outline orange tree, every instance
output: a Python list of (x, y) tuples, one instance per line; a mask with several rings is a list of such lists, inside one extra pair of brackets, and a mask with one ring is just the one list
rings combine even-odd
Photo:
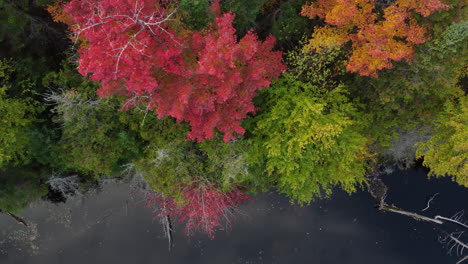
[(352, 42), (352, 52), (346, 64), (347, 70), (351, 72), (356, 72), (363, 76), (378, 76), (377, 71), (393, 67), (392, 62), (404, 60), (410, 62), (414, 53), (414, 45), (423, 43), (427, 41), (427, 29), (423, 26), (418, 24), (416, 17), (420, 15), (426, 17), (438, 10), (446, 9), (449, 7), (438, 0), (399, 0), (387, 5), (378, 5), (377, 0), (318, 0), (317, 2), (309, 3), (303, 6), (301, 14), (312, 19), (317, 16), (325, 20), (326, 25), (315, 30), (309, 43), (305, 48), (319, 51), (324, 48), (334, 48), (342, 46), (348, 42)]

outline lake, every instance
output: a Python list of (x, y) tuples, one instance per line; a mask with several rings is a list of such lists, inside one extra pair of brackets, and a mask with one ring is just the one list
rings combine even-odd
[[(290, 205), (287, 199), (273, 192), (252, 195), (254, 202), (241, 206), (245, 216), (237, 219), (231, 230), (217, 232), (213, 240), (202, 234), (189, 238), (184, 235), (182, 225), (175, 224), (174, 247), (170, 253), (159, 221), (153, 219), (151, 210), (144, 206), (143, 192), (130, 183), (105, 180), (99, 190), (69, 198), (66, 203), (54, 204), (45, 200), (36, 201), (19, 214), (30, 226), (26, 227), (19, 224), (11, 217), (5, 214), (0, 215), (0, 264), (15, 263), (80, 263), (201, 263), (205, 264), (236, 263), (254, 264), (267, 263), (305, 263), (334, 264), (338, 263), (361, 264), (407, 264), (456, 263), (460, 258), (454, 253), (447, 255), (447, 246), (438, 241), (439, 231), (434, 224), (416, 221), (409, 217), (377, 210), (373, 199), (364, 189), (350, 196), (337, 189), (330, 198), (317, 201), (306, 207)], [(398, 170), (382, 177), (389, 188), (387, 202), (401, 208), (429, 216), (441, 215), (449, 217), (464, 209), (468, 211), (468, 190), (447, 179), (426, 179), (427, 171), (420, 168), (403, 171)], [(429, 198), (437, 193), (429, 209), (423, 212)]]

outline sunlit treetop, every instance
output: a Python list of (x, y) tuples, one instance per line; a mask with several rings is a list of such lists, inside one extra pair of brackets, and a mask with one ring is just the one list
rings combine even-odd
[(414, 16), (415, 12), (425, 17), (439, 10), (445, 10), (449, 7), (438, 0), (412, 0), (398, 0), (381, 10), (377, 9), (376, 0), (320, 0), (316, 2), (304, 5), (301, 14), (312, 19), (317, 16), (325, 20), (327, 25), (315, 29), (309, 44), (304, 47), (319, 52), (324, 48), (338, 48), (350, 41), (352, 42), (352, 53), (346, 65), (348, 71), (358, 73), (363, 76), (370, 76), (377, 77), (379, 70), (393, 67), (393, 62), (404, 60), (410, 63), (414, 53), (414, 45), (423, 43), (427, 41), (427, 31), (425, 27), (418, 24)]
[(116, 94), (127, 98), (123, 108), (131, 108), (143, 103), (149, 109), (155, 110), (159, 119), (169, 115), (179, 121), (188, 122), (192, 128), (188, 135), (188, 139), (201, 141), (213, 137), (215, 128), (223, 133), (225, 141), (234, 139), (233, 133), (244, 134), (244, 129), (239, 125), (248, 113), (253, 113), (255, 109), (252, 100), (258, 90), (269, 85), (271, 79), (278, 77), (285, 67), (281, 62), (281, 52), (271, 51), (275, 41), (273, 37), (269, 37), (263, 42), (258, 40), (256, 35), (250, 31), (238, 42), (232, 22), (235, 16), (231, 13), (221, 14), (218, 1), (214, 1), (211, 11), (217, 15), (215, 22), (209, 28), (202, 31), (191, 31), (185, 30), (178, 32), (171, 30), (170, 24), (174, 22), (176, 9), (172, 8), (168, 1), (130, 0), (102, 0), (97, 2), (85, 0), (73, 0), (63, 6), (64, 15), (59, 12), (52, 13), (57, 19), (71, 17), (74, 23), (69, 25), (77, 40), (81, 41), (78, 71), (83, 75), (89, 75), (90, 79), (102, 83), (98, 91), (100, 97)]

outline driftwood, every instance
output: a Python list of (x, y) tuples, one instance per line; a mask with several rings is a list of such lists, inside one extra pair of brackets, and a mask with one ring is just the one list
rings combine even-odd
[(0, 210), (0, 213), (4, 213), (10, 216), (15, 219), (18, 223), (23, 225), (27, 227), (28, 225), (26, 221), (20, 217), (10, 212), (2, 210)]
[[(444, 235), (442, 239), (439, 239), (440, 242), (446, 244), (449, 255), (455, 248), (456, 254), (462, 258), (455, 264), (460, 264), (468, 259), (468, 255), (464, 255), (464, 251), (468, 251), (468, 244), (460, 239), (465, 232), (468, 232), (468, 225), (462, 220), (463, 210), (451, 217), (446, 217), (438, 215), (430, 217), (414, 212), (409, 211), (399, 208), (396, 206), (387, 204), (385, 200), (387, 195), (388, 188), (376, 174), (369, 176), (368, 192), (373, 196), (376, 202), (376, 206), (379, 210), (407, 216), (419, 221), (423, 221), (432, 223), (442, 227), (448, 226), (450, 224), (454, 225), (463, 230), (461, 231), (446, 232), (441, 227), (440, 230)], [(422, 211), (428, 210), (431, 202), (437, 194), (431, 197), (428, 202), (426, 207)]]

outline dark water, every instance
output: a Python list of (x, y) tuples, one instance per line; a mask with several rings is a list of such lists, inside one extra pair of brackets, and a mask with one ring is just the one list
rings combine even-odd
[[(151, 211), (143, 206), (141, 194), (130, 188), (128, 183), (109, 182), (103, 185), (102, 191), (70, 199), (64, 204), (57, 205), (42, 201), (35, 203), (19, 214), (30, 224), (29, 229), (18, 224), (10, 217), (0, 214), (0, 263), (80, 263), (205, 263), (251, 263), (292, 263), (409, 264), (456, 263), (460, 257), (447, 255), (447, 249), (439, 242), (437, 229), (431, 224), (416, 221), (408, 217), (377, 211), (370, 195), (363, 191), (350, 196), (337, 189), (330, 199), (318, 201), (307, 207), (291, 206), (285, 198), (273, 193), (254, 196), (255, 202), (241, 207), (250, 219), (239, 220), (229, 232), (217, 232), (215, 240), (211, 240), (202, 235), (187, 239), (183, 233), (181, 225), (176, 225), (175, 246), (172, 252), (167, 251), (167, 241), (163, 238), (162, 229), (158, 222), (152, 220)], [(429, 216), (440, 215), (450, 216), (463, 209), (468, 210), (468, 191), (446, 179), (440, 180), (427, 180), (425, 170), (410, 170), (405, 172), (399, 171), (383, 177), (390, 189), (387, 201), (405, 209), (419, 211), (425, 207), (428, 198), (435, 193), (439, 193), (429, 210), (422, 212)]]

